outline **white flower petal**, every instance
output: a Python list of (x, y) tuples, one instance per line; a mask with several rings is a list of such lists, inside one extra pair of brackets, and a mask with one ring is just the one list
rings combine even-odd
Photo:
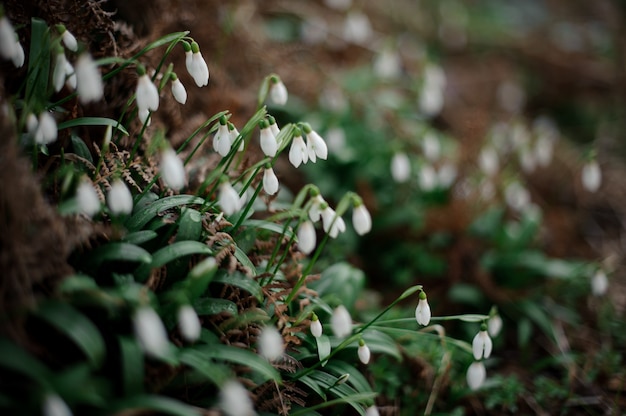
[(91, 217), (100, 211), (101, 205), (96, 191), (89, 181), (81, 181), (77, 188), (76, 192), (76, 196), (80, 211), (86, 215)]
[(372, 226), (372, 222), (371, 215), (363, 203), (353, 209), (353, 215), (352, 220), (355, 231), (360, 235), (364, 235), (370, 231)]
[(336, 337), (340, 338), (344, 338), (348, 336), (352, 333), (352, 320), (350, 315), (347, 309), (343, 305), (339, 305), (333, 312), (331, 319), (331, 327), (333, 332)]
[(476, 390), (480, 388), (483, 384), (486, 378), (486, 370), (483, 363), (476, 361), (470, 365), (467, 371), (466, 377), (468, 385), (472, 390)]
[(125, 183), (118, 179), (113, 182), (107, 194), (107, 204), (112, 214), (131, 214), (133, 207), (133, 200), (132, 195)]
[(316, 243), (316, 232), (314, 226), (312, 222), (307, 220), (300, 224), (297, 235), (298, 239), (298, 249), (303, 253), (308, 255), (315, 249)]
[(182, 305), (178, 310), (178, 321), (180, 332), (182, 336), (186, 341), (190, 342), (194, 342), (198, 340), (200, 336), (201, 330), (201, 324), (197, 314), (191, 305)]
[(100, 72), (93, 59), (89, 53), (84, 53), (76, 60), (75, 69), (77, 85), (77, 90), (81, 103), (85, 104), (86, 103), (100, 100), (103, 95), (103, 84)]
[(136, 310), (133, 319), (133, 325), (135, 334), (140, 345), (146, 354), (155, 357), (161, 357), (167, 355), (169, 351), (169, 343), (165, 328), (158, 314), (150, 306), (143, 306)]
[(178, 191), (184, 187), (186, 182), (186, 174), (183, 163), (174, 150), (169, 147), (162, 152), (160, 164), (159, 168), (161, 176), (166, 185), (173, 190)]
[(274, 326), (267, 326), (262, 330), (258, 340), (258, 347), (260, 355), (261, 355), (269, 361), (275, 361), (283, 355), (284, 351), (284, 341), (282, 336)]
[(272, 168), (265, 168), (263, 179), (263, 188), (265, 192), (269, 195), (273, 195), (277, 193), (279, 188), (279, 182)]

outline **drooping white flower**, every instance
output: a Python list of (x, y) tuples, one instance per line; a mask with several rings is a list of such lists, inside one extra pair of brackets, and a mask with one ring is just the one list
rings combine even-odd
[(136, 310), (133, 316), (133, 326), (135, 335), (143, 351), (148, 355), (155, 357), (161, 357), (167, 355), (169, 351), (169, 343), (166, 330), (161, 319), (154, 309), (148, 306), (142, 306)]
[(139, 66), (138, 73), (139, 71), (139, 76), (136, 88), (136, 99), (138, 110), (147, 109), (154, 111), (158, 110), (159, 105), (159, 93), (157, 88), (143, 68)]
[(322, 208), (326, 202), (322, 196), (318, 193), (311, 198), (311, 204), (308, 213), (309, 217), (313, 223), (318, 222), (321, 217)]
[(149, 109), (145, 108), (146, 109), (138, 109), (138, 117), (141, 122), (141, 123), (146, 125), (146, 127), (150, 126), (151, 122), (151, 114)]
[(276, 155), (278, 148), (278, 144), (275, 136), (273, 133), (267, 120), (262, 120), (260, 123), (260, 146), (264, 154), (269, 157), (273, 157)]
[(283, 355), (284, 351), (284, 341), (282, 336), (274, 326), (265, 326), (262, 330), (258, 340), (258, 344), (259, 354), (269, 361), (275, 361)]
[(608, 289), (609, 284), (608, 279), (606, 274), (603, 270), (599, 269), (594, 274), (591, 280), (591, 284), (592, 294), (595, 296), (601, 296), (605, 295)]
[(446, 82), (445, 74), (439, 65), (429, 64), (424, 69), (422, 90), (419, 99), (419, 105), (421, 112), (425, 114), (428, 117), (433, 117), (440, 113), (444, 104), (444, 93)]
[(422, 150), (425, 157), (432, 162), (434, 162), (438, 160), (441, 154), (441, 145), (439, 140), (433, 132), (429, 131), (424, 135), (422, 142)]
[(328, 152), (328, 147), (323, 139), (316, 131), (312, 129), (307, 125), (305, 125), (305, 132), (307, 140), (307, 149), (309, 158), (313, 162), (315, 162), (316, 157), (326, 161)]
[(307, 220), (300, 224), (297, 234), (298, 240), (298, 249), (303, 253), (308, 255), (315, 249), (316, 243), (316, 234), (314, 226), (312, 222)]
[(395, 182), (399, 183), (403, 183), (407, 181), (410, 177), (411, 171), (411, 167), (409, 158), (407, 154), (403, 152), (396, 152), (393, 156), (391, 162), (391, 175)]
[(289, 153), (289, 160), (293, 166), (297, 168), (300, 164), (304, 163), (306, 164), (308, 160), (308, 154), (307, 147), (301, 134), (296, 134), (293, 138)]
[(428, 303), (426, 294), (424, 291), (420, 291), (418, 304), (415, 311), (415, 315), (417, 323), (421, 325), (426, 326), (430, 323), (431, 315), (431, 311), (430, 307)]
[(345, 41), (357, 44), (365, 45), (370, 41), (373, 35), (373, 31), (370, 20), (364, 12), (356, 10), (348, 12), (343, 24), (343, 37)]
[(427, 163), (423, 163), (420, 168), (418, 178), (419, 185), (421, 190), (427, 192), (431, 191), (438, 185), (437, 174), (433, 166)]
[(514, 181), (508, 185), (505, 189), (505, 200), (509, 207), (519, 212), (529, 205), (531, 201), (530, 194), (527, 189), (518, 182)]
[(439, 168), (437, 172), (437, 180), (439, 188), (449, 188), (455, 180), (457, 175), (457, 171), (456, 166), (451, 163), (443, 163)]
[(363, 364), (367, 365), (370, 361), (371, 353), (369, 348), (361, 338), (359, 341), (359, 346), (357, 351), (359, 359)]
[(174, 150), (168, 147), (162, 151), (160, 160), (159, 171), (163, 180), (168, 187), (175, 191), (181, 190), (186, 185), (186, 174), (183, 163)]
[(186, 304), (180, 307), (177, 314), (178, 318), (178, 323), (180, 332), (182, 336), (186, 341), (190, 342), (194, 342), (198, 340), (200, 336), (201, 330), (201, 324), (197, 314), (194, 309), (191, 305)]
[(0, 17), (0, 55), (5, 59), (10, 59), (12, 60), (17, 52), (16, 34), (12, 25), (8, 18), (5, 16)]
[(100, 100), (103, 95), (103, 84), (101, 74), (92, 57), (87, 51), (79, 56), (75, 64), (75, 70), (77, 86), (77, 90), (81, 103), (85, 104), (91, 102)]
[(535, 157), (535, 154), (529, 146), (526, 146), (519, 150), (519, 161), (523, 171), (528, 174), (532, 173), (536, 169), (537, 161)]
[(366, 410), (365, 408), (365, 416), (380, 416), (380, 414), (376, 405), (371, 405), (373, 406), (369, 406)]
[(220, 122), (217, 131), (214, 136), (213, 141), (213, 149), (223, 157), (227, 156), (231, 149), (231, 139), (226, 120), (220, 120)]
[(253, 407), (253, 403), (247, 390), (236, 380), (231, 380), (222, 385), (219, 395), (219, 408), (228, 416), (252, 416), (257, 415)]
[(473, 355), (476, 360), (483, 358), (489, 358), (493, 346), (492, 341), (488, 334), (486, 325), (483, 324), (480, 331), (474, 336), (472, 343), (472, 347)]
[(43, 111), (39, 116), (38, 122), (34, 137), (37, 144), (46, 145), (55, 141), (56, 141), (58, 135), (58, 131), (56, 122), (53, 116), (47, 111)]
[(13, 63), (16, 68), (20, 68), (24, 65), (25, 59), (25, 54), (22, 46), (16, 38), (15, 47), (15, 52), (12, 58)]
[(342, 217), (338, 216), (335, 211), (326, 204), (325, 208), (322, 209), (321, 214), (322, 222), (324, 231), (332, 238), (336, 238), (340, 232), (345, 232), (345, 223)]
[(76, 81), (74, 73), (74, 69), (67, 59), (64, 52), (62, 47), (55, 56), (55, 64), (53, 72), (53, 84), (55, 92), (59, 92), (63, 87), (68, 77), (73, 77), (74, 87)]
[(486, 378), (486, 370), (483, 363), (479, 361), (474, 361), (469, 367), (467, 371), (466, 376), (467, 382), (470, 389), (475, 390), (479, 389), (483, 384)]
[(496, 313), (489, 318), (487, 322), (488, 332), (491, 337), (496, 337), (500, 332), (503, 326), (503, 321), (499, 314)]
[(184, 86), (176, 74), (172, 72), (171, 77), (172, 81), (171, 82), (171, 91), (173, 95), (177, 102), (184, 105), (187, 100), (187, 92)]
[(28, 134), (34, 137), (36, 133), (39, 123), (37, 116), (35, 116), (35, 114), (31, 112), (27, 115), (26, 122), (26, 127)]
[[(228, 126), (230, 142), (231, 142), (231, 148), (235, 143), (236, 141), (240, 134), (240, 133), (233, 123), (229, 122), (227, 124)], [(239, 145), (237, 151), (240, 152), (244, 150), (245, 146), (244, 140), (240, 140)]]
[(335, 308), (331, 317), (331, 327), (333, 332), (336, 337), (340, 338), (344, 338), (348, 336), (352, 333), (352, 319), (349, 312), (343, 305), (340, 305), (336, 308)]
[(488, 176), (494, 176), (497, 172), (499, 168), (499, 158), (496, 150), (493, 146), (489, 146), (483, 148), (479, 156), (479, 165), (483, 173)]
[(379, 77), (386, 80), (397, 79), (401, 75), (402, 69), (402, 64), (400, 56), (397, 51), (385, 48), (376, 56), (373, 66), (374, 73)]
[(43, 416), (72, 416), (73, 413), (67, 404), (58, 394), (51, 392), (46, 394), (43, 402), (42, 411)]
[(133, 200), (131, 192), (123, 181), (117, 178), (112, 184), (107, 194), (107, 204), (111, 212), (116, 215), (119, 214), (131, 214), (133, 207)]
[(363, 235), (367, 233), (371, 230), (372, 222), (371, 215), (365, 206), (362, 202), (353, 208), (353, 214), (352, 218), (353, 226), (358, 235)]
[(94, 215), (100, 211), (101, 207), (100, 201), (97, 193), (90, 181), (84, 180), (81, 181), (76, 190), (76, 197), (79, 208), (81, 212), (90, 217), (94, 216)]
[(279, 105), (286, 105), (288, 98), (288, 92), (286, 87), (282, 81), (278, 76), (271, 76), (269, 81), (270, 83), (269, 93), (270, 99), (274, 104)]
[(227, 180), (220, 185), (219, 190), (219, 203), (220, 207), (225, 215), (231, 215), (240, 210), (242, 206), (240, 197), (236, 190), (232, 186)]
[(56, 27), (60, 35), (65, 46), (70, 50), (74, 52), (78, 51), (78, 43), (74, 35), (62, 24), (58, 24)]
[(318, 317), (315, 313), (313, 313), (311, 321), (310, 328), (311, 333), (315, 338), (319, 338), (322, 334), (323, 332), (323, 328), (321, 323)]
[(584, 189), (590, 192), (596, 192), (600, 188), (602, 181), (602, 173), (599, 165), (596, 160), (591, 160), (584, 165), (581, 172), (581, 178)]
[(275, 118), (271, 116), (268, 116), (269, 126), (273, 134), (277, 141), (280, 131), (280, 130), (277, 123), (276, 122)]
[(209, 80), (209, 69), (199, 49), (199, 46), (195, 41), (190, 44), (186, 42), (182, 42), (185, 49), (185, 61), (187, 70), (194, 80), (197, 86), (200, 87), (207, 85)]
[(278, 191), (279, 187), (279, 183), (278, 179), (273, 170), (272, 167), (266, 167), (264, 171), (263, 180), (263, 188), (265, 192), (269, 195), (273, 195)]

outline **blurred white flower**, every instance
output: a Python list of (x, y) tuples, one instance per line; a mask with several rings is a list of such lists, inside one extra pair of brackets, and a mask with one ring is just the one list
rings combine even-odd
[(424, 135), (422, 142), (422, 150), (425, 157), (432, 162), (434, 162), (438, 160), (441, 154), (441, 145), (440, 141), (436, 135), (433, 132), (429, 131)]
[(310, 330), (312, 335), (316, 338), (318, 338), (322, 335), (323, 331), (323, 328), (321, 323), (319, 320), (318, 316), (315, 314), (313, 314), (310, 326)]
[(78, 49), (78, 43), (74, 35), (64, 26), (64, 25), (60, 24), (56, 26), (58, 31), (61, 35), (62, 41), (67, 48), (75, 53)]
[(589, 192), (596, 192), (600, 188), (602, 181), (602, 173), (599, 165), (596, 160), (591, 160), (584, 165), (582, 169), (581, 176), (582, 183), (585, 190)]
[(342, 217), (338, 216), (335, 211), (326, 204), (326, 207), (321, 211), (321, 215), (323, 227), (324, 231), (332, 238), (336, 238), (340, 232), (345, 232), (345, 223)]
[(426, 326), (430, 323), (431, 317), (431, 310), (427, 300), (427, 297), (424, 291), (420, 291), (418, 304), (415, 311), (415, 315), (417, 323), (421, 325)]
[(187, 99), (187, 92), (184, 86), (180, 80), (176, 75), (177, 74), (172, 73), (171, 90), (172, 94), (178, 103), (185, 105)]
[(432, 117), (438, 115), (444, 107), (444, 93), (446, 85), (446, 77), (441, 67), (433, 64), (429, 64), (424, 68), (422, 88), (419, 98), (419, 107), (422, 113), (428, 117)]
[(498, 315), (497, 313), (489, 317), (487, 324), (488, 330), (488, 332), (490, 336), (495, 337), (499, 334), (503, 326), (503, 321), (499, 314)]
[(443, 163), (439, 168), (437, 172), (437, 182), (439, 187), (444, 188), (449, 188), (452, 184), (456, 178), (457, 174), (457, 170), (456, 166), (451, 163)]
[(146, 72), (142, 69), (143, 73), (139, 75), (139, 76), (136, 88), (136, 100), (139, 111), (147, 109), (155, 112), (159, 106), (159, 91)]
[(352, 218), (353, 226), (358, 235), (363, 235), (367, 233), (371, 230), (372, 225), (372, 221), (371, 216), (369, 212), (362, 202), (353, 208), (353, 214)]
[(162, 357), (168, 354), (169, 350), (169, 342), (167, 337), (167, 333), (159, 315), (150, 306), (142, 306), (136, 310), (133, 316), (133, 326), (136, 337), (144, 353), (153, 357)]
[(594, 274), (591, 280), (591, 284), (592, 294), (595, 296), (601, 296), (605, 295), (608, 289), (609, 284), (608, 279), (606, 274), (603, 270), (599, 269)]
[(509, 184), (505, 189), (505, 199), (510, 208), (519, 212), (529, 205), (531, 201), (530, 195), (527, 189), (518, 182), (514, 181)]
[(473, 355), (476, 360), (483, 358), (489, 358), (493, 346), (492, 341), (487, 331), (486, 325), (483, 324), (480, 331), (474, 336), (472, 343), (472, 347)]
[(486, 378), (486, 370), (482, 362), (476, 361), (471, 364), (468, 369), (466, 376), (468, 385), (472, 390), (476, 390), (480, 388), (483, 384)]
[(371, 354), (369, 347), (365, 344), (365, 342), (361, 339), (359, 342), (359, 346), (357, 351), (359, 359), (363, 364), (368, 364), (370, 360)]
[(241, 200), (237, 192), (227, 180), (220, 185), (219, 190), (219, 203), (220, 207), (225, 215), (231, 215), (238, 211), (242, 208)]
[(263, 188), (265, 192), (269, 195), (274, 195), (278, 192), (279, 186), (279, 182), (277, 177), (271, 167), (267, 167), (264, 169), (263, 182)]
[(16, 68), (20, 68), (24, 65), (25, 59), (25, 54), (22, 46), (16, 38), (15, 49), (15, 53), (12, 58), (13, 63)]
[(186, 174), (183, 162), (178, 156), (174, 150), (168, 147), (162, 151), (160, 161), (159, 169), (161, 177), (167, 186), (173, 190), (178, 191), (184, 187), (186, 182)]
[(338, 10), (347, 10), (352, 4), (352, 0), (324, 0), (325, 5), (331, 8)]
[(298, 249), (303, 253), (308, 255), (315, 249), (316, 243), (316, 234), (314, 226), (312, 222), (307, 220), (300, 224), (297, 235), (298, 239)]
[(479, 166), (483, 173), (487, 176), (494, 176), (498, 172), (499, 168), (499, 159), (498, 154), (495, 148), (491, 146), (487, 146), (482, 149), (479, 156)]
[(285, 105), (288, 100), (288, 92), (286, 87), (282, 81), (278, 76), (272, 76), (270, 79), (269, 97), (272, 102), (277, 105)]
[(250, 416), (257, 415), (253, 407), (253, 403), (247, 390), (236, 380), (231, 380), (222, 385), (219, 395), (219, 408), (228, 416)]
[(37, 125), (34, 136), (35, 141), (37, 144), (46, 145), (56, 141), (58, 133), (57, 125), (55, 119), (48, 111), (44, 111), (40, 113)]
[(55, 393), (50, 392), (46, 394), (43, 402), (42, 411), (43, 416), (72, 416), (73, 413), (67, 404), (59, 395)]
[(386, 80), (397, 79), (401, 75), (402, 69), (402, 65), (400, 56), (397, 51), (387, 48), (383, 48), (376, 57), (373, 65), (374, 73), (382, 79), (388, 79)]
[(59, 92), (63, 87), (67, 81), (72, 88), (76, 88), (76, 78), (74, 69), (67, 59), (63, 50), (61, 49), (55, 56), (55, 64), (53, 72), (53, 84), (55, 92)]
[(101, 207), (100, 201), (97, 193), (90, 181), (86, 180), (82, 180), (78, 186), (76, 190), (76, 197), (80, 211), (86, 215), (91, 217), (100, 211)]
[(424, 163), (420, 167), (418, 179), (420, 189), (426, 192), (431, 191), (437, 186), (438, 182), (437, 178), (437, 174), (434, 168), (429, 164)]
[(92, 57), (87, 51), (79, 56), (75, 64), (75, 70), (77, 86), (77, 90), (81, 103), (85, 104), (89, 102), (101, 100), (103, 93), (103, 84), (101, 74)]
[(395, 182), (400, 183), (404, 183), (410, 178), (411, 168), (410, 162), (409, 158), (407, 154), (403, 152), (396, 152), (393, 156), (391, 162), (391, 175)]
[(365, 44), (369, 42), (373, 35), (373, 30), (369, 19), (367, 15), (361, 11), (353, 10), (348, 13), (345, 19), (343, 27), (343, 37), (345, 41), (357, 44)]
[[(227, 156), (231, 149), (231, 142), (230, 133), (226, 122), (227, 121), (221, 120), (218, 127), (217, 131), (214, 136), (213, 141), (213, 147), (215, 151), (223, 157)], [(223, 125), (222, 121), (224, 121)]]
[(518, 83), (510, 81), (504, 81), (498, 86), (497, 93), (497, 99), (502, 109), (514, 114), (520, 113), (526, 101), (526, 95), (523, 89)]
[(119, 214), (131, 214), (133, 207), (133, 200), (131, 192), (123, 181), (117, 178), (112, 184), (107, 194), (107, 204), (111, 212), (116, 215)]
[(269, 361), (275, 361), (283, 355), (284, 351), (284, 341), (282, 336), (274, 326), (265, 326), (262, 330), (258, 340), (258, 344), (259, 354)]
[(336, 308), (335, 308), (331, 317), (331, 327), (333, 332), (336, 337), (340, 338), (344, 338), (348, 336), (352, 333), (352, 320), (350, 314), (344, 305), (340, 305)]
[(5, 15), (0, 18), (0, 54), (3, 58), (8, 59), (13, 59), (17, 51), (17, 36), (11, 23)]
[(181, 335), (186, 341), (190, 342), (194, 342), (198, 340), (200, 336), (201, 330), (201, 323), (197, 314), (194, 309), (191, 305), (186, 304), (182, 306), (178, 309), (178, 323)]
[(380, 414), (377, 407), (374, 404), (366, 409), (365, 410), (365, 416), (380, 416)]
[(535, 143), (534, 151), (534, 155), (539, 165), (545, 167), (549, 165), (552, 160), (554, 151), (554, 139), (547, 134), (539, 135)]
[(301, 134), (296, 134), (292, 141), (289, 153), (289, 160), (292, 165), (297, 168), (300, 164), (304, 163), (306, 164), (308, 160), (308, 152), (307, 147)]
[(149, 109), (145, 108), (146, 109), (138, 109), (138, 117), (141, 122), (141, 123), (146, 125), (146, 127), (150, 126), (151, 122), (151, 114)]

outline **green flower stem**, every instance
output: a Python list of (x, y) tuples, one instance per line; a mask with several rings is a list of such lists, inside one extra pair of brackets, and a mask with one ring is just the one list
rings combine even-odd
[(296, 283), (285, 301), (285, 304), (289, 305), (297, 294), (300, 288), (304, 283), (307, 277), (311, 271), (315, 263), (320, 255), (328, 240), (328, 234), (325, 235), (321, 242), (318, 246), (315, 252), (299, 279)]
[[(249, 200), (234, 226), (230, 229), (234, 233), (245, 219), (247, 215), (255, 201), (263, 186), (262, 182), (259, 182), (252, 197)], [(240, 196), (244, 194), (262, 167), (258, 167), (248, 181), (241, 191)]]
[(440, 339), (446, 343), (453, 345), (458, 348), (472, 354), (472, 346), (467, 342), (450, 337), (428, 332), (425, 331), (433, 328), (430, 326), (416, 331), (415, 329), (393, 328), (383, 325), (376, 325), (371, 328), (397, 338), (401, 336), (406, 337), (422, 336), (436, 338)]

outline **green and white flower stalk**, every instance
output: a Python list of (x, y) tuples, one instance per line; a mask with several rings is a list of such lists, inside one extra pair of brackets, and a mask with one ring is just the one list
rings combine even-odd
[(177, 314), (179, 330), (181, 335), (185, 341), (192, 343), (199, 339), (201, 331), (201, 323), (197, 314), (192, 306), (188, 304), (181, 306), (178, 310)]
[(466, 379), (469, 387), (473, 390), (477, 390), (483, 385), (486, 378), (486, 370), (483, 362), (479, 361), (474, 361), (469, 367), (466, 374)]
[(103, 81), (99, 70), (92, 57), (88, 52), (83, 52), (78, 58), (74, 66), (75, 70), (77, 86), (77, 92), (81, 103), (85, 104), (90, 102), (99, 101), (103, 96)]
[(171, 90), (172, 94), (177, 102), (184, 105), (187, 100), (187, 92), (184, 86), (176, 74), (172, 72), (170, 76), (171, 78)]
[(363, 364), (367, 365), (369, 362), (371, 357), (371, 353), (369, 348), (366, 344), (363, 339), (359, 339), (359, 346), (357, 352), (359, 359)]
[(415, 315), (417, 323), (421, 325), (425, 326), (429, 325), (431, 318), (431, 310), (427, 300), (427, 295), (422, 289), (419, 294), (419, 299), (418, 304), (415, 311)]
[(322, 335), (323, 331), (323, 328), (321, 322), (318, 317), (314, 312), (312, 315), (310, 327), (310, 331), (312, 335), (316, 338), (318, 338)]
[(76, 198), (79, 208), (80, 212), (81, 212), (89, 217), (92, 217), (101, 210), (101, 204), (98, 195), (96, 191), (89, 180), (85, 179), (80, 182), (76, 190)]
[(493, 345), (490, 337), (487, 331), (487, 325), (483, 323), (480, 330), (473, 339), (472, 343), (472, 347), (473, 355), (476, 360), (480, 360), (482, 358), (488, 358), (491, 354)]
[(282, 106), (286, 104), (288, 99), (288, 92), (286, 87), (278, 75), (272, 75), (269, 80), (270, 84), (269, 93), (270, 99), (274, 104)]
[(175, 191), (181, 190), (186, 185), (186, 174), (182, 160), (178, 156), (172, 148), (166, 147), (161, 153), (159, 169), (162, 179), (169, 188)]
[(284, 341), (282, 336), (274, 326), (265, 326), (262, 330), (258, 340), (258, 344), (259, 354), (269, 361), (274, 361), (282, 357), (284, 350)]
[(111, 213), (115, 215), (124, 214), (130, 214), (133, 209), (133, 200), (131, 192), (123, 181), (119, 179), (115, 179), (107, 193), (107, 204)]
[(149, 306), (141, 306), (135, 312), (133, 316), (133, 326), (135, 335), (144, 353), (153, 357), (161, 357), (166, 356), (169, 352), (169, 343), (166, 330), (161, 319), (154, 309)]
[(343, 304), (335, 308), (331, 316), (331, 328), (335, 336), (342, 339), (348, 337), (352, 332), (352, 319), (348, 311)]

